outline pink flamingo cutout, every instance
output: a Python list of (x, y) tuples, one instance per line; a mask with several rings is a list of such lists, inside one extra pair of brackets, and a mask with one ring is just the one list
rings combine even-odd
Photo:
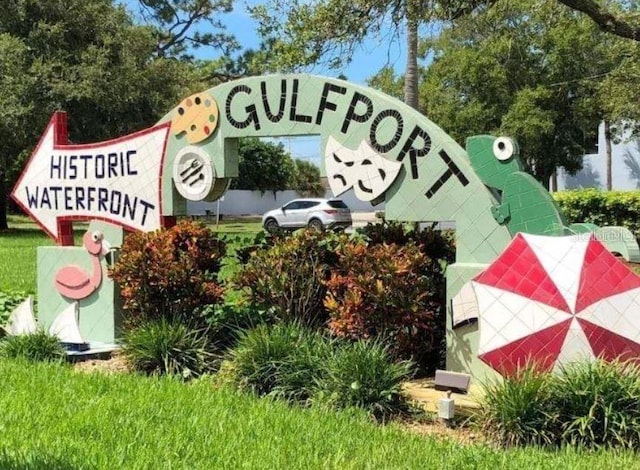
[(65, 266), (58, 271), (55, 276), (55, 286), (58, 292), (69, 299), (78, 300), (83, 299), (89, 296), (98, 289), (102, 281), (102, 270), (100, 258), (108, 253), (110, 246), (103, 238), (103, 234), (99, 231), (87, 231), (83, 238), (83, 246), (92, 258), (92, 271), (91, 275), (82, 269), (74, 265)]

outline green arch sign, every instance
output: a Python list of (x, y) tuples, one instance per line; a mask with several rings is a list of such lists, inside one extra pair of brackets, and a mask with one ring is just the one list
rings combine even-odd
[[(162, 184), (165, 213), (171, 215), (185, 213), (184, 200), (192, 189), (194, 200), (219, 197), (227, 186), (228, 178), (238, 177), (237, 139), (243, 137), (320, 135), (325, 174), (334, 193), (353, 187), (356, 196), (362, 200), (386, 203), (386, 217), (391, 220), (410, 221), (455, 221), (457, 237), (457, 262), (489, 263), (501, 252), (511, 238), (508, 229), (496, 221), (491, 211), (497, 200), (474, 172), (465, 150), (435, 124), (407, 105), (382, 93), (337, 79), (301, 74), (297, 75), (273, 75), (248, 78), (220, 85), (186, 99), (164, 116), (158, 124), (172, 123), (166, 150), (166, 161)], [(190, 169), (199, 156), (204, 166), (207, 157), (211, 163), (212, 180), (204, 187), (205, 179), (194, 182), (196, 175)]]
[[(466, 151), (429, 119), (403, 103), (380, 92), (337, 79), (301, 74), (254, 77), (226, 83), (187, 97), (166, 114), (155, 126), (111, 141), (82, 145), (68, 144), (65, 113), (55, 113), (13, 191), (12, 197), (62, 246), (38, 248), (38, 302), (50, 309), (39, 314), (42, 324), (52, 323), (56, 315), (74, 306), (80, 309), (79, 330), (92, 341), (112, 342), (118, 335), (118, 294), (113, 282), (105, 277), (85, 294), (81, 288), (69, 298), (68, 291), (52, 284), (50, 273), (65, 274), (71, 273), (70, 261), (78, 265), (77, 272), (101, 269), (98, 251), (90, 258), (90, 240), (82, 247), (73, 247), (73, 220), (100, 219), (133, 230), (151, 231), (171, 223), (175, 216), (186, 214), (186, 200), (215, 200), (223, 195), (231, 179), (238, 176), (238, 138), (319, 135), (324, 172), (335, 196), (352, 188), (357, 198), (375, 204), (385, 201), (386, 219), (411, 222), (430, 221), (455, 221), (456, 230), (456, 263), (447, 269), (447, 299), (452, 299), (464, 284), (502, 252), (518, 229), (543, 234), (563, 222), (547, 191), (521, 171), (512, 142), (482, 135), (468, 140)], [(452, 330), (451, 316), (447, 314), (448, 368), (461, 371), (484, 370), (477, 358), (477, 326), (471, 325)], [(121, 231), (112, 237), (122, 237)]]

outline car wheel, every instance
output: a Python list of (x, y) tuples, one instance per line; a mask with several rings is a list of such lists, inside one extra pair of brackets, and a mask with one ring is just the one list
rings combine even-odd
[(318, 231), (323, 231), (324, 227), (322, 221), (316, 218), (312, 219), (308, 222), (308, 227), (311, 229)]
[(265, 222), (264, 227), (267, 232), (271, 234), (278, 232), (280, 228), (278, 222), (274, 219), (270, 218)]

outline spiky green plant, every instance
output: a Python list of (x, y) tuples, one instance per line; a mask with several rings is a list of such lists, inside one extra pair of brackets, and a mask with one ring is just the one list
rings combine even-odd
[(152, 375), (165, 375), (179, 376), (185, 379), (197, 377), (209, 371), (213, 366), (213, 356), (209, 350), (209, 342), (205, 331), (194, 329), (179, 321), (162, 318), (155, 320), (150, 320), (126, 332), (123, 339), (123, 352), (125, 356), (137, 371)]
[(311, 394), (315, 378), (320, 374), (323, 364), (330, 354), (331, 342), (323, 336), (296, 323), (286, 323), (272, 326), (262, 325), (242, 333), (235, 348), (230, 352), (233, 381), (241, 388), (262, 395), (277, 396), (288, 400), (300, 402), (307, 400)]
[(636, 448), (640, 445), (640, 367), (632, 363), (595, 361), (575, 363), (566, 366), (551, 383), (551, 399), (553, 408), (556, 413), (554, 424), (555, 431), (566, 443), (588, 447), (613, 447)]
[(0, 356), (5, 358), (16, 359), (25, 359), (32, 362), (46, 361), (49, 362), (63, 362), (66, 358), (66, 353), (64, 349), (60, 344), (58, 338), (49, 334), (42, 330), (40, 330), (35, 333), (27, 335), (7, 336), (0, 343)]
[(388, 348), (378, 341), (358, 341), (353, 343), (346, 343), (336, 349), (323, 368), (323, 372), (316, 380), (314, 399), (333, 408), (357, 407), (365, 410), (381, 421), (392, 416), (407, 410), (406, 402), (401, 392), (402, 383), (410, 376), (413, 366), (410, 361), (394, 361)]
[(486, 382), (483, 386), (484, 390), (481, 410), (478, 414), (479, 423), (484, 432), (500, 444), (504, 446), (537, 445), (546, 445), (553, 444), (555, 437), (549, 428), (552, 417), (552, 411), (550, 407), (550, 384), (553, 378), (548, 374), (539, 372), (533, 367), (527, 367), (517, 372), (514, 376)]

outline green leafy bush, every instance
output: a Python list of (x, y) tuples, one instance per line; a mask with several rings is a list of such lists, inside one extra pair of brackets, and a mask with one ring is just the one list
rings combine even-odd
[(387, 347), (376, 341), (359, 341), (334, 348), (334, 352), (323, 366), (321, 375), (316, 378), (316, 389), (314, 395), (314, 400), (334, 408), (356, 407), (366, 410), (379, 420), (384, 420), (407, 410), (407, 405), (401, 390), (402, 382), (408, 379), (412, 371), (412, 364), (408, 361), (395, 362)]
[(234, 285), (246, 292), (250, 303), (258, 310), (272, 310), (278, 319), (289, 322), (297, 321), (305, 325), (321, 325), (326, 321), (327, 315), (323, 302), (326, 292), (324, 281), (328, 278), (330, 269), (336, 263), (335, 246), (340, 238), (336, 235), (310, 230), (301, 230), (289, 236), (274, 237), (271, 246), (254, 250), (249, 254), (247, 262), (233, 278)]
[(569, 223), (587, 222), (602, 226), (624, 226), (638, 235), (640, 231), (640, 191), (603, 191), (595, 189), (576, 190), (557, 192), (553, 195)]
[(423, 349), (420, 354), (414, 358), (425, 372), (432, 373), (437, 367), (443, 367), (446, 355), (445, 323), (446, 283), (445, 272), (448, 265), (455, 261), (455, 239), (453, 231), (435, 230), (435, 224), (422, 229), (414, 225), (385, 220), (381, 223), (367, 225), (358, 231), (367, 241), (369, 246), (381, 244), (388, 244), (405, 245), (411, 243), (415, 244), (426, 257), (425, 261), (421, 266), (421, 274), (429, 281), (432, 304), (441, 306), (435, 311), (434, 323), (436, 327), (432, 332), (433, 348), (428, 347)]
[(600, 361), (591, 363), (578, 363), (567, 366), (558, 377), (551, 381), (551, 405), (555, 416), (554, 431), (566, 443), (588, 447), (610, 446), (637, 449), (640, 444), (640, 366), (630, 363), (608, 363)]
[(0, 325), (5, 325), (10, 317), (12, 311), (28, 296), (26, 293), (15, 291), (0, 291)]
[(484, 388), (482, 410), (479, 416), (479, 421), (484, 432), (498, 443), (504, 446), (539, 445), (549, 445), (554, 443), (557, 437), (550, 430), (552, 418), (550, 407), (550, 388), (551, 376), (547, 374), (540, 374), (533, 368), (528, 368), (520, 371), (514, 376), (486, 384)]
[(243, 331), (251, 329), (261, 325), (266, 325), (273, 324), (275, 319), (272, 310), (259, 310), (254, 307), (241, 298), (228, 298), (221, 304), (205, 306), (202, 310), (202, 315), (207, 326), (208, 336), (217, 351), (223, 351), (235, 345), (240, 335)]
[(485, 386), (480, 423), (485, 431), (503, 445), (526, 445), (530, 444), (553, 446), (568, 445), (592, 448), (605, 447), (617, 447), (637, 449), (640, 444), (640, 366), (630, 363), (613, 363), (598, 361), (574, 363), (566, 367), (556, 374), (534, 372), (533, 368), (522, 371), (514, 377)]
[(5, 337), (0, 343), (0, 356), (12, 359), (24, 359), (33, 362), (45, 361), (48, 362), (63, 362), (66, 358), (66, 352), (59, 342), (58, 338), (41, 330), (33, 334), (10, 336)]
[(123, 339), (123, 354), (137, 371), (152, 375), (167, 375), (178, 376), (186, 379), (198, 377), (212, 369), (213, 356), (209, 350), (209, 343), (206, 333), (195, 329), (175, 319), (160, 318), (147, 321), (125, 332)]
[(405, 223), (385, 220), (381, 223), (369, 224), (362, 228), (358, 229), (359, 233), (365, 237), (369, 245), (388, 244), (404, 245), (411, 242), (418, 246), (425, 255), (436, 264), (428, 267), (428, 273), (444, 273), (444, 268), (455, 260), (455, 246), (453, 232), (436, 230), (434, 224), (424, 229), (420, 229), (414, 226), (410, 230)]
[(394, 356), (403, 359), (411, 359), (424, 369), (433, 368), (438, 363), (440, 348), (445, 326), (440, 285), (425, 274), (431, 261), (416, 245), (410, 242), (404, 246), (382, 244), (370, 246), (355, 242), (342, 245), (338, 250), (339, 260), (338, 266), (326, 282), (327, 290), (325, 305), (330, 315), (329, 328), (332, 334), (352, 340), (377, 338), (385, 342)]
[(218, 280), (218, 274), (226, 248), (225, 243), (203, 225), (188, 221), (184, 221), (170, 229), (157, 231), (150, 233), (134, 233), (127, 236), (124, 242), (117, 262), (110, 271), (110, 275), (120, 287), (126, 316), (125, 320), (127, 324), (136, 325), (148, 320), (163, 318), (178, 318), (196, 327), (201, 327), (202, 319), (193, 313), (198, 311), (198, 306), (219, 304), (223, 295), (223, 289)]
[(249, 390), (259, 395), (272, 395), (299, 402), (307, 400), (311, 395), (314, 385), (314, 381), (321, 373), (322, 368), (330, 353), (330, 342), (324, 337), (295, 323), (283, 323), (272, 326), (261, 325), (251, 330), (241, 333), (237, 346), (230, 351), (232, 380), (242, 389)]
[(379, 419), (386, 419), (407, 409), (401, 390), (401, 384), (410, 374), (412, 365), (407, 361), (396, 363), (386, 347), (378, 342), (342, 342), (330, 339), (318, 332), (294, 323), (286, 324), (282, 323), (271, 326), (261, 325), (251, 330), (242, 332), (237, 345), (230, 352), (230, 361), (225, 369), (226, 378), (241, 389), (298, 403), (314, 403), (337, 409), (351, 407), (361, 408)]

